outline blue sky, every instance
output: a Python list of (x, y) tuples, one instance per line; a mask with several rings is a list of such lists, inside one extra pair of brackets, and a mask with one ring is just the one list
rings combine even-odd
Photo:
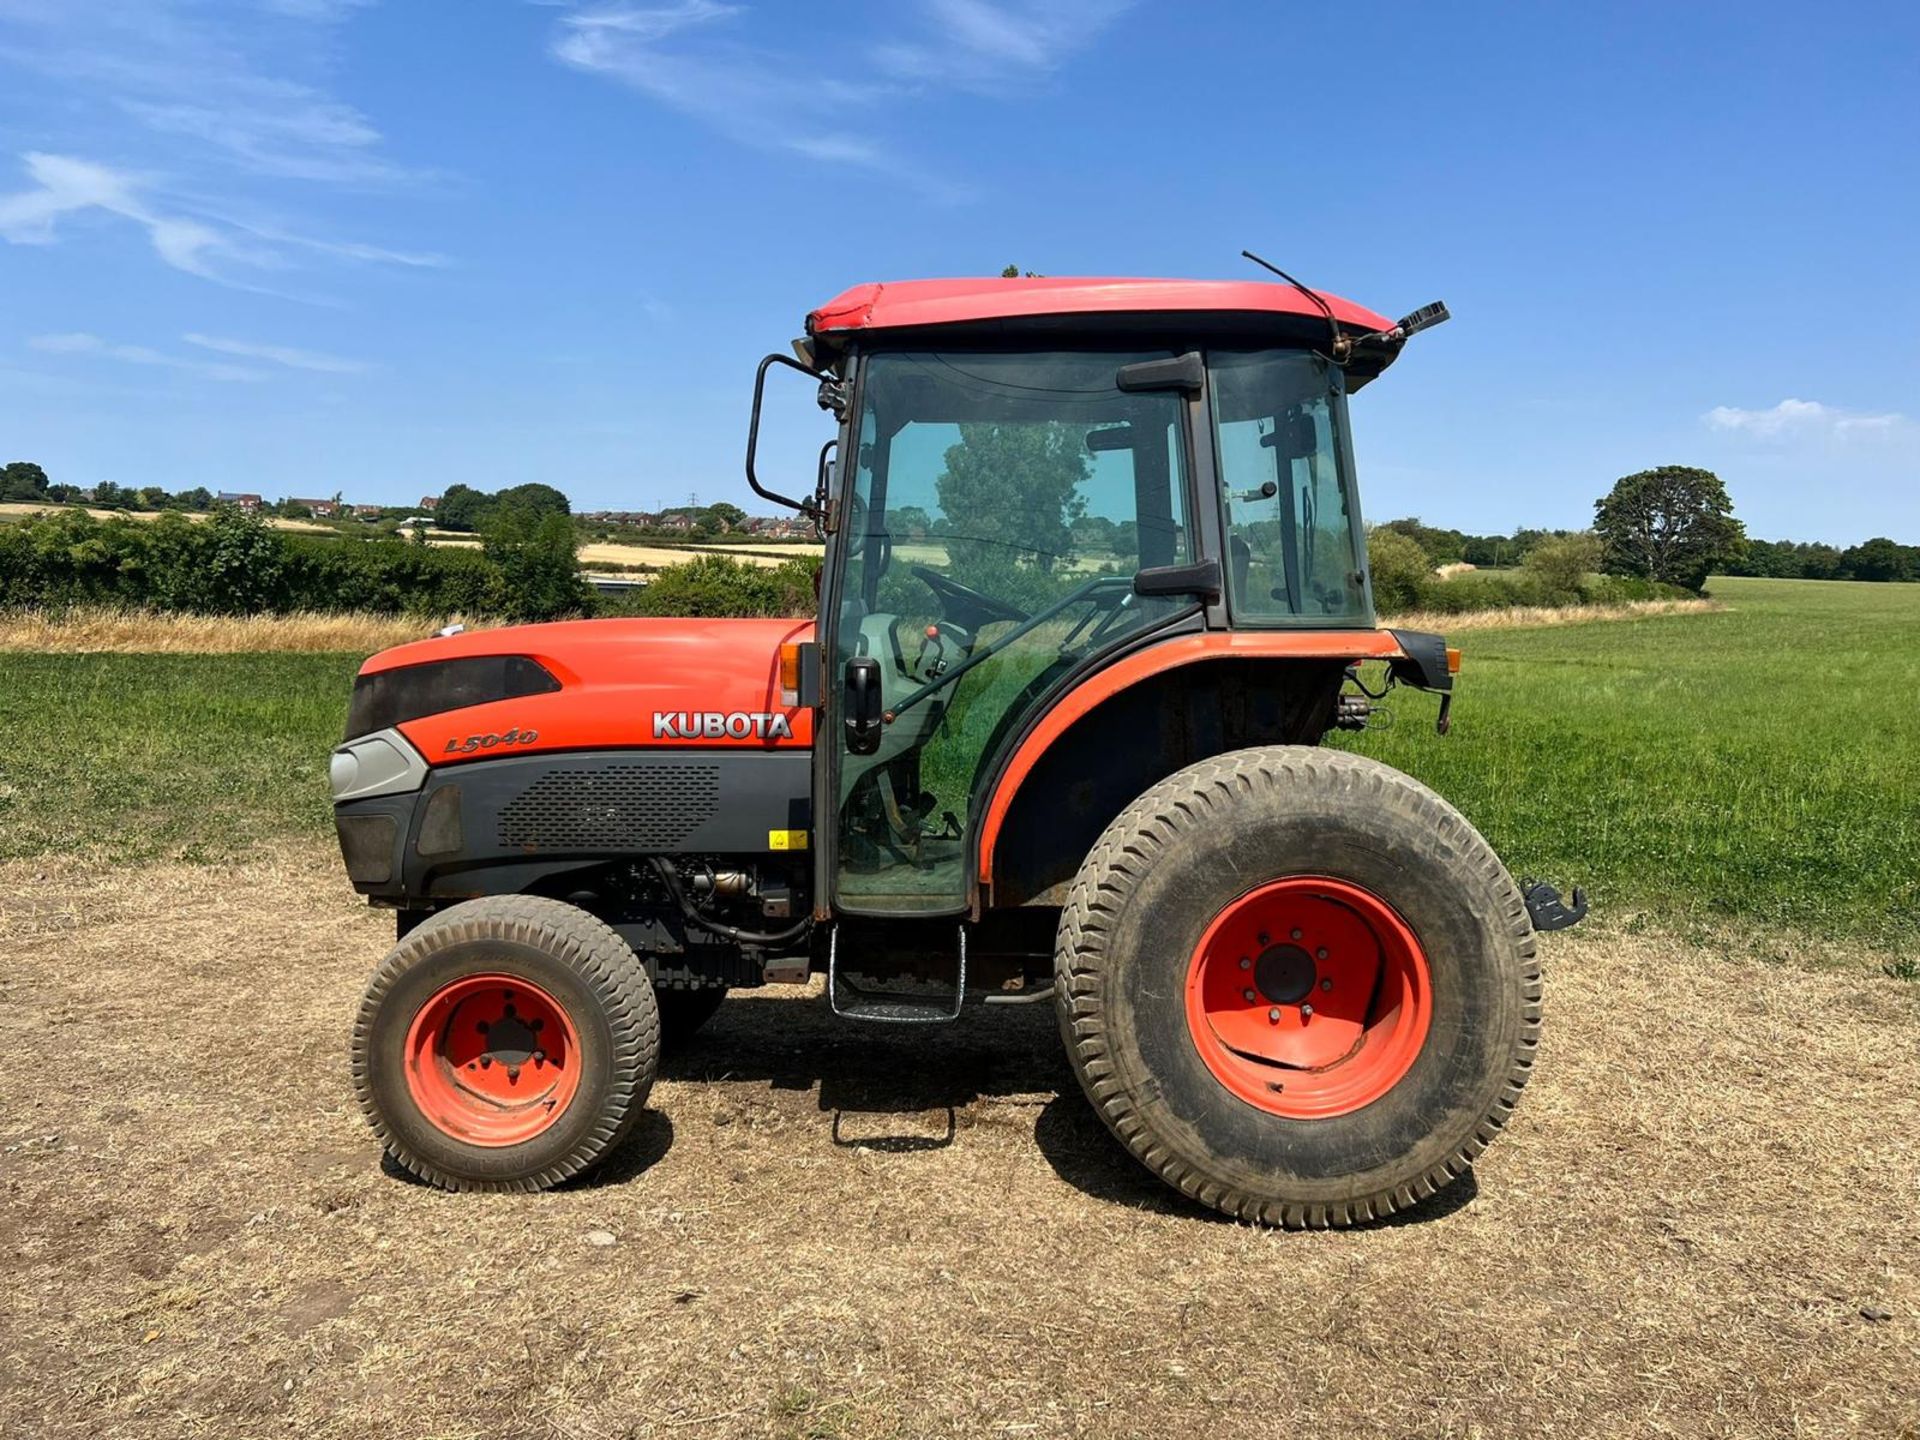
[[(715, 0), (0, 0), (0, 459), (38, 459), (57, 480), (243, 489), (401, 503), (452, 484), (555, 483), (585, 509), (748, 498), (738, 472), (753, 364), (798, 333), (806, 310), (861, 280), (995, 272), (1008, 261), (1051, 274), (1249, 275), (1240, 247), (1259, 249), (1307, 280), (1393, 314), (1444, 297), (1456, 315), (1354, 402), (1365, 509), (1477, 530), (1586, 524), (1594, 498), (1620, 473), (1667, 462), (1718, 470), (1754, 534), (1850, 542), (1878, 532), (1920, 542), (1920, 11), (1897, 5), (1373, 6), (1096, 0), (921, 0), (823, 5)], [(808, 404), (782, 405), (768, 440), (800, 486), (822, 432)]]

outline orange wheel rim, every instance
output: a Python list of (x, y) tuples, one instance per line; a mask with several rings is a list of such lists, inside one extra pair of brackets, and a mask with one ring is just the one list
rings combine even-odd
[(579, 1048), (576, 1030), (564, 1007), (540, 987), (506, 974), (482, 974), (454, 980), (433, 994), (414, 1017), (406, 1038), (405, 1061), (408, 1089), (420, 1113), (445, 1135), (469, 1144), (494, 1148), (530, 1141), (560, 1121), (579, 1088)]
[(1403, 1079), (1424, 1045), (1432, 1020), (1432, 981), (1425, 953), (1414, 933), (1386, 902), (1362, 886), (1325, 877), (1292, 877), (1262, 885), (1226, 905), (1203, 935), (1191, 959), (1184, 997), (1189, 1030), (1201, 1058), (1215, 1078), (1238, 1098), (1272, 1115), (1318, 1120), (1351, 1113), (1381, 1098)]

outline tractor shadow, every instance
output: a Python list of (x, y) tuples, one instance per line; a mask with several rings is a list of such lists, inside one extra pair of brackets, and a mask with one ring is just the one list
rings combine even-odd
[[(902, 1155), (966, 1145), (979, 1114), (1025, 1103), (1036, 1108), (1033, 1142), (1059, 1178), (1096, 1201), (1136, 1210), (1212, 1223), (1237, 1223), (1166, 1186), (1125, 1152), (1090, 1107), (1069, 1067), (1050, 1004), (971, 1009), (950, 1025), (889, 1025), (853, 1022), (834, 1017), (822, 996), (746, 994), (731, 996), (707, 1026), (663, 1057), (659, 1078), (672, 1082), (754, 1084), (799, 1101), (814, 1094), (817, 1112), (830, 1116), (829, 1139), (834, 1146)], [(1440, 1219), (1473, 1202), (1478, 1185), (1472, 1171), (1421, 1205), (1355, 1229), (1387, 1228)], [(624, 1149), (604, 1170), (609, 1181), (643, 1171), (652, 1161), (629, 1166)]]

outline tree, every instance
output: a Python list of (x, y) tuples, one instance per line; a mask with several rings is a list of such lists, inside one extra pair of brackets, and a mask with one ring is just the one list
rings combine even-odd
[(1427, 526), (1417, 516), (1385, 522), (1377, 528), (1400, 533), (1418, 544), (1434, 565), (1458, 562), (1464, 559), (1467, 538), (1460, 531), (1443, 529)]
[(1558, 601), (1578, 598), (1589, 574), (1599, 568), (1603, 555), (1603, 547), (1599, 538), (1590, 532), (1580, 532), (1541, 540), (1528, 552), (1523, 567), (1539, 584), (1549, 600)]
[(101, 481), (95, 488), (93, 503), (100, 508), (115, 509), (123, 509), (127, 507), (128, 495), (117, 483), (110, 481)]
[(1595, 530), (1604, 544), (1608, 570), (1700, 590), (1714, 567), (1739, 557), (1745, 541), (1743, 526), (1732, 515), (1732, 502), (1722, 481), (1710, 471), (1687, 466), (1665, 466), (1622, 477), (1607, 496), (1596, 502)]
[(0, 472), (0, 501), (31, 502), (49, 499), (47, 475), (40, 465), (32, 462), (16, 461), (7, 464)]
[(1885, 537), (1876, 537), (1848, 549), (1840, 558), (1840, 571), (1849, 578), (1864, 581), (1909, 581), (1920, 579), (1920, 548), (1906, 546)]
[(577, 535), (567, 514), (541, 513), (522, 503), (510, 503), (497, 506), (487, 516), (483, 537), (484, 555), (498, 568), (497, 610), (516, 620), (543, 621), (587, 612), (591, 607), (591, 598), (579, 571), (576, 552)]
[(491, 497), (491, 506), (515, 506), (538, 518), (557, 513), (564, 516), (571, 514), (570, 503), (565, 495), (553, 486), (538, 482), (528, 482), (501, 490)]
[(446, 488), (434, 512), (434, 518), (437, 525), (444, 529), (460, 531), (472, 531), (480, 528), (490, 496), (459, 482)]
[(1085, 514), (1086, 502), (1078, 488), (1090, 475), (1091, 461), (1082, 428), (1055, 422), (1041, 423), (961, 423), (961, 443), (948, 447), (936, 486), (941, 509), (948, 520), (946, 544), (954, 573), (973, 583), (968, 572), (1000, 570), (1015, 560), (1025, 560), (1044, 573), (1073, 556), (1073, 525)]
[(286, 556), (284, 540), (259, 517), (232, 507), (221, 507), (205, 525), (187, 529), (188, 522), (175, 516), (180, 533), (196, 539), (193, 562), (197, 581), (204, 589), (196, 603), (184, 607), (209, 613), (250, 614), (272, 609), (279, 596)]
[(1419, 608), (1425, 590), (1434, 579), (1431, 560), (1422, 547), (1403, 530), (1382, 525), (1373, 527), (1369, 533), (1367, 550), (1375, 607), (1380, 613), (1390, 615), (1403, 613)]
[(747, 519), (746, 512), (738, 506), (728, 502), (717, 502), (707, 508), (707, 515), (717, 523), (721, 532), (742, 529)]

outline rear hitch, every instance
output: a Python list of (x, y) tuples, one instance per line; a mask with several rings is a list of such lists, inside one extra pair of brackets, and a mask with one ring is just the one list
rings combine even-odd
[(1577, 924), (1587, 916), (1588, 906), (1584, 890), (1576, 885), (1572, 890), (1570, 903), (1563, 900), (1556, 888), (1547, 882), (1524, 878), (1522, 882), (1523, 896), (1534, 929), (1541, 932), (1565, 929)]

